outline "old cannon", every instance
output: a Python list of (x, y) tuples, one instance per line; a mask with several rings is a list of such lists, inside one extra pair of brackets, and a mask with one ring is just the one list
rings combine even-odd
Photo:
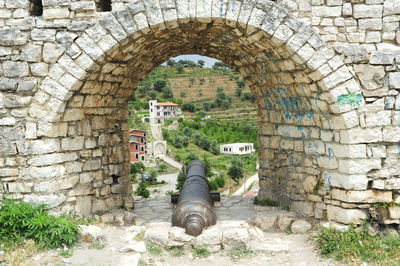
[(214, 193), (210, 193), (209, 185), (205, 176), (205, 167), (204, 163), (198, 160), (194, 160), (187, 165), (187, 175), (184, 181), (180, 194), (175, 194), (171, 195), (171, 203), (177, 204), (172, 216), (172, 225), (185, 228), (187, 234), (194, 236), (201, 235), (203, 228), (211, 226), (216, 224), (216, 215), (213, 209), (214, 203), (216, 201), (220, 201), (220, 194), (216, 192)]

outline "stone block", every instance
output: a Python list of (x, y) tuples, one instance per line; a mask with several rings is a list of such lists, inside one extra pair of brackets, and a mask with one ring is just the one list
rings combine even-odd
[(171, 228), (171, 224), (168, 222), (156, 222), (158, 223), (153, 223), (149, 225), (145, 232), (144, 239), (149, 242), (158, 244), (162, 245), (166, 245), (168, 241), (170, 228)]
[(395, 57), (393, 53), (391, 52), (382, 52), (378, 51), (376, 52), (372, 52), (371, 55), (370, 60), (370, 64), (375, 65), (391, 65), (394, 63)]
[(44, 138), (43, 139), (35, 140), (28, 142), (28, 146), (31, 152), (31, 154), (43, 154), (55, 152), (60, 150), (60, 144), (58, 140), (56, 139), (46, 138), (48, 139)]
[(340, 173), (329, 171), (325, 171), (323, 175), (324, 184), (326, 184), (333, 187), (337, 187), (352, 190), (366, 190), (368, 186), (368, 181), (369, 181), (366, 175), (362, 175), (358, 174), (354, 175)]
[(44, 62), (49, 63), (56, 63), (57, 61), (64, 52), (65, 50), (65, 48), (59, 44), (55, 43), (48, 43), (48, 42), (44, 44), (43, 51), (43, 58)]
[(359, 4), (355, 4), (353, 7), (353, 14), (354, 18), (364, 18), (375, 17), (380, 18), (382, 17), (383, 7), (382, 5), (371, 5)]
[(329, 220), (331, 220), (346, 224), (354, 223), (355, 224), (359, 224), (368, 217), (366, 211), (357, 209), (346, 209), (336, 206), (331, 205), (327, 205), (327, 215)]
[(29, 6), (29, 0), (5, 0), (5, 4), (7, 8), (13, 9), (18, 8), (27, 9)]
[(391, 111), (380, 111), (382, 112), (371, 113), (367, 113), (365, 117), (365, 122), (367, 127), (386, 126), (391, 124)]
[(339, 17), (341, 16), (342, 8), (341, 6), (336, 6), (332, 7), (326, 6), (312, 6), (312, 15), (315, 17)]
[(390, 207), (388, 208), (389, 212), (389, 215), (391, 219), (400, 219), (400, 206), (393, 206), (395, 207)]
[(42, 47), (43, 46), (30, 44), (23, 47), (20, 57), (21, 60), (29, 62), (39, 62), (41, 61)]
[(225, 250), (230, 251), (230, 250), (234, 250), (244, 248), (247, 246), (249, 239), (249, 234), (247, 228), (238, 227), (236, 228), (227, 228), (223, 230), (222, 237), (222, 244)]
[(369, 158), (371, 159), (340, 159), (339, 162), (339, 171), (343, 173), (350, 174), (365, 174), (374, 169), (380, 169), (381, 167), (381, 160), (379, 159), (375, 159)]
[(390, 88), (400, 89), (400, 72), (391, 72), (393, 73), (389, 73), (389, 84)]
[(387, 126), (383, 128), (383, 133), (382, 131), (383, 137), (383, 141), (392, 142), (399, 142), (400, 140), (400, 127), (396, 126)]
[(75, 150), (79, 150), (83, 149), (84, 143), (84, 137), (82, 136), (76, 136), (78, 137), (70, 138), (66, 138), (62, 139), (61, 146), (63, 150), (68, 150), (66, 151)]
[(34, 204), (46, 204), (49, 208), (53, 208), (58, 206), (65, 202), (66, 200), (66, 198), (64, 194), (52, 194), (48, 195), (25, 195), (23, 199), (24, 199), (24, 201)]
[(276, 222), (277, 221), (278, 213), (274, 212), (268, 212), (266, 213), (259, 213), (256, 218), (255, 221), (255, 225), (264, 231), (274, 231)]
[(354, 70), (359, 78), (364, 88), (368, 90), (375, 90), (381, 88), (382, 88), (384, 80), (385, 74), (385, 70), (383, 66), (373, 66), (365, 64), (361, 64), (359, 65), (354, 65)]
[(69, 18), (70, 14), (70, 12), (68, 8), (66, 7), (64, 8), (61, 7), (57, 8), (45, 8), (43, 11), (43, 19), (47, 20), (56, 19)]
[(363, 203), (370, 203), (387, 202), (391, 202), (392, 200), (392, 192), (390, 191), (371, 190), (359, 191), (348, 191), (336, 189), (332, 189), (331, 194), (332, 198), (338, 200), (346, 202)]
[(382, 133), (382, 129), (380, 127), (370, 128), (365, 129), (357, 127), (358, 128), (354, 128), (346, 130), (341, 130), (340, 133), (340, 142), (346, 144), (368, 143), (372, 143), (382, 141), (383, 137)]
[(378, 18), (373, 18), (371, 19), (360, 19), (358, 20), (359, 26), (359, 30), (381, 30), (382, 28), (382, 19)]
[(6, 77), (25, 77), (29, 75), (29, 67), (27, 63), (25, 62), (5, 61), (3, 64), (3, 69), (5, 78)]
[(39, 41), (45, 41), (54, 42), (55, 40), (55, 38), (56, 30), (52, 29), (44, 29), (34, 28), (31, 32), (31, 36), (32, 40)]
[(23, 34), (19, 29), (13, 28), (9, 28), (11, 29), (0, 29), (0, 45), (5, 46), (22, 45), (26, 43), (27, 41), (27, 36), (24, 32)]
[(310, 231), (311, 229), (311, 225), (307, 222), (303, 220), (299, 220), (294, 222), (293, 222), (291, 226), (291, 231), (295, 234), (304, 234)]

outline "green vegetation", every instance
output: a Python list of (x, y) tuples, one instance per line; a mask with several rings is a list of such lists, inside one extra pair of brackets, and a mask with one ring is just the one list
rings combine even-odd
[(350, 263), (360, 265), (364, 262), (380, 265), (398, 265), (400, 258), (400, 239), (398, 236), (394, 237), (387, 234), (369, 234), (368, 223), (364, 223), (358, 227), (351, 225), (347, 231), (341, 232), (333, 228), (325, 228), (321, 227), (316, 237), (316, 241), (320, 249), (320, 254), (324, 257), (332, 258), (343, 263)]
[(29, 203), (16, 201), (7, 199), (1, 202), (0, 221), (0, 244), (10, 246), (23, 243), (24, 240), (30, 239), (34, 240), (37, 245), (48, 248), (53, 248), (65, 245), (69, 246), (77, 242), (79, 226), (75, 223), (71, 221), (70, 217), (64, 215), (58, 218), (50, 215), (46, 209), (46, 206), (42, 204), (35, 206)]
[(249, 256), (253, 256), (257, 253), (256, 252), (250, 249), (243, 248), (245, 249), (236, 249), (229, 252), (228, 255), (232, 260), (232, 261), (237, 262), (242, 258), (251, 257)]
[(94, 241), (96, 242), (90, 244), (88, 247), (90, 249), (103, 249), (105, 246), (98, 241)]
[(72, 257), (73, 253), (73, 250), (71, 249), (66, 249), (61, 251), (60, 251), (59, 255), (65, 258), (69, 258)]
[(166, 246), (165, 248), (172, 256), (176, 257), (180, 257), (184, 255), (184, 248), (182, 246), (178, 247), (174, 247)]
[(259, 200), (256, 196), (253, 201), (254, 204), (256, 205), (265, 206), (269, 206), (278, 207), (279, 205), (279, 201), (270, 199)]
[(148, 198), (150, 195), (150, 193), (146, 186), (148, 186), (146, 181), (142, 178), (141, 178), (139, 182), (139, 184), (135, 192), (135, 195), (145, 197), (143, 198)]
[(160, 246), (156, 244), (152, 243), (149, 243), (148, 245), (148, 249), (149, 253), (153, 255), (157, 255), (157, 256), (162, 254), (163, 251), (162, 250)]
[(236, 157), (235, 157), (231, 159), (231, 164), (228, 170), (228, 174), (232, 179), (236, 180), (244, 177), (244, 163), (240, 158)]
[(210, 256), (211, 255), (207, 248), (208, 247), (196, 247), (192, 249), (192, 253), (194, 258), (205, 258)]
[(178, 175), (177, 180), (176, 188), (179, 192), (182, 188), (183, 184), (186, 177), (187, 173), (186, 165), (184, 164), (181, 169)]

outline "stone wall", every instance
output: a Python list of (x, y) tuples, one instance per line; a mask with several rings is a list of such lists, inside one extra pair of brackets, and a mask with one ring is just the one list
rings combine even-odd
[(111, 12), (100, 12), (94, 1), (43, 0), (43, 16), (29, 16), (30, 5), (28, 0), (0, 1), (0, 193), (4, 196), (49, 204), (54, 211), (71, 211), (78, 215), (86, 215), (122, 206), (133, 207), (132, 188), (129, 184), (128, 116), (127, 102), (142, 79), (155, 67), (169, 58), (180, 54), (197, 53), (223, 60), (237, 70), (246, 80), (256, 98), (259, 119), (260, 197), (279, 199), (282, 204), (289, 204), (299, 213), (344, 223), (359, 222), (370, 215), (383, 223), (399, 223), (400, 209), (399, 147), (400, 139), (400, 80), (398, 67), (400, 48), (398, 44), (400, 7), (396, 1), (354, 1), (348, 3), (340, 1), (285, 1), (279, 2), (245, 0), (241, 1), (179, 0), (113, 1)]

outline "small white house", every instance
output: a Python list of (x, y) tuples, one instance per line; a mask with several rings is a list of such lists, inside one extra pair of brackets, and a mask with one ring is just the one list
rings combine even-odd
[(159, 103), (157, 103), (157, 100), (150, 100), (149, 103), (150, 119), (152, 123), (163, 123), (165, 119), (177, 119), (181, 114), (181, 110), (179, 107), (179, 105), (171, 102)]
[(220, 153), (236, 155), (242, 155), (251, 153), (255, 151), (253, 143), (230, 143), (232, 144), (228, 144), (220, 145)]

